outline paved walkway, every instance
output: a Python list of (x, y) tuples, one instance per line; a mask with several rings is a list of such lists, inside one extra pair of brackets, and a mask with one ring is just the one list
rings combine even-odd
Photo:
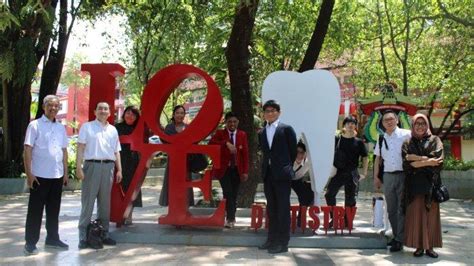
[[(78, 250), (77, 225), (80, 208), (80, 192), (64, 192), (60, 218), (60, 234), (62, 239), (70, 245), (70, 249), (66, 251), (44, 248), (45, 229), (43, 228), (38, 246), (40, 253), (34, 256), (23, 256), (24, 231), (28, 194), (21, 194), (10, 196), (0, 196), (0, 265), (46, 265), (121, 264), (160, 265), (235, 264), (266, 265), (345, 265), (349, 264), (356, 265), (424, 264), (435, 263), (445, 265), (470, 265), (474, 264), (473, 248), (474, 244), (474, 204), (469, 201), (452, 200), (442, 205), (441, 213), (442, 217), (444, 248), (437, 250), (440, 256), (437, 260), (428, 257), (416, 258), (412, 256), (413, 249), (407, 248), (402, 252), (391, 253), (383, 249), (327, 249), (305, 248), (291, 248), (287, 254), (271, 255), (254, 247), (231, 247), (135, 244), (121, 243), (114, 247), (107, 247), (102, 250)], [(139, 227), (141, 223), (153, 223), (161, 213), (165, 213), (167, 209), (157, 206), (159, 190), (155, 187), (146, 186), (143, 190), (144, 208), (138, 208), (135, 214), (135, 226)], [(371, 195), (362, 193), (359, 197), (359, 209), (355, 223), (369, 223), (371, 218)], [(237, 221), (243, 226), (246, 221), (242, 218)], [(340, 197), (337, 202), (343, 202)], [(263, 196), (257, 195), (258, 199)]]

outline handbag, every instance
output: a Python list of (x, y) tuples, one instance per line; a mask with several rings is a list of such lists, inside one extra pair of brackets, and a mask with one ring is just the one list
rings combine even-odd
[(103, 240), (105, 237), (105, 231), (102, 224), (100, 219), (96, 219), (96, 220), (90, 222), (87, 227), (86, 231), (87, 233), (87, 237), (86, 241), (88, 246), (94, 249), (102, 249), (103, 247)]
[(383, 209), (384, 201), (383, 197), (374, 197), (372, 198), (373, 214), (373, 218), (372, 223), (374, 227), (380, 228), (384, 227), (384, 211)]
[(208, 161), (205, 155), (201, 154), (192, 154), (188, 155), (188, 169), (190, 172), (197, 173), (207, 168), (208, 164)]
[(436, 202), (441, 203), (449, 200), (450, 198), (448, 190), (446, 186), (442, 184), (438, 185), (433, 185), (433, 192), (432, 190), (433, 197)]

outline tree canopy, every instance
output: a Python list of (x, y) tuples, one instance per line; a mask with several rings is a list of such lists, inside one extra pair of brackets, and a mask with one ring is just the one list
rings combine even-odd
[[(356, 97), (367, 97), (380, 93), (377, 89), (381, 84), (391, 81), (397, 83), (401, 93), (417, 99), (421, 107), (428, 109), (431, 114), (435, 105), (447, 109), (447, 114), (438, 133), (446, 135), (457, 118), (472, 118), (473, 94), (473, 55), (472, 42), (474, 22), (472, 0), (432, 0), (424, 1), (402, 0), (339, 1), (329, 0), (287, 0), (173, 1), (138, 1), (116, 0), (101, 1), (71, 0), (39, 1), (11, 0), (0, 4), (0, 74), (4, 110), (2, 114), (4, 127), (10, 136), (2, 158), (20, 160), (22, 140), (29, 117), (31, 99), (29, 91), (39, 64), (43, 60), (43, 72), (40, 76), (42, 94), (55, 92), (64, 61), (64, 54), (75, 16), (91, 21), (100, 16), (119, 15), (124, 17), (122, 24), (113, 26), (126, 28), (126, 36), (120, 41), (127, 42), (124, 59), (128, 71), (124, 80), (128, 103), (139, 104), (144, 86), (155, 72), (169, 64), (180, 63), (193, 64), (205, 70), (216, 80), (224, 97), (236, 105), (241, 98), (230, 92), (245, 90), (249, 95), (242, 103), (251, 114), (244, 123), (249, 131), (259, 125), (259, 103), (262, 83), (266, 76), (276, 70), (304, 70), (305, 57), (310, 57), (318, 68), (348, 73), (345, 82), (353, 83), (358, 91)], [(232, 80), (232, 69), (235, 65), (230, 55), (232, 33), (239, 17), (247, 14), (251, 18), (241, 30), (244, 34), (235, 36), (234, 44), (245, 42), (240, 54), (246, 62), (234, 70), (244, 77)], [(183, 99), (181, 92), (176, 92), (173, 102)], [(233, 86), (233, 82), (244, 82), (243, 87)], [(14, 104), (19, 108), (7, 109)]]

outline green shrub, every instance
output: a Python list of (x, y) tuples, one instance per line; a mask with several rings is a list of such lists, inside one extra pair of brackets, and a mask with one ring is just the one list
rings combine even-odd
[(15, 160), (10, 161), (2, 160), (4, 161), (0, 161), (0, 178), (12, 178), (23, 177), (27, 176), (23, 173), (23, 168), (22, 163), (18, 162), (13, 161)]
[(444, 161), (444, 165), (443, 169), (446, 170), (466, 171), (470, 169), (474, 169), (474, 160), (466, 162), (462, 160), (458, 160), (450, 156), (447, 156)]
[(69, 178), (76, 179), (77, 179), (76, 172), (76, 167), (77, 147), (77, 138), (72, 138), (69, 140), (68, 149), (67, 147), (68, 155), (68, 172)]

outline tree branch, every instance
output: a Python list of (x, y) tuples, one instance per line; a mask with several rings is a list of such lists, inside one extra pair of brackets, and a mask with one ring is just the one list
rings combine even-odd
[(390, 15), (388, 11), (387, 5), (387, 0), (384, 0), (384, 7), (387, 18), (387, 21), (389, 26), (390, 40), (392, 44), (393, 49), (396, 56), (399, 60), (401, 62), (403, 61), (399, 53), (395, 44), (395, 39), (393, 27), (391, 20)]
[(445, 140), (452, 130), (456, 126), (457, 122), (461, 119), (461, 117), (469, 113), (474, 111), (474, 108), (470, 108), (460, 113), (456, 119), (452, 122), (450, 126), (442, 137), (440, 137), (441, 140)]
[(313, 69), (318, 59), (320, 51), (321, 51), (325, 36), (326, 36), (335, 2), (335, 0), (323, 0), (319, 14), (317, 20), (315, 28), (304, 57), (299, 69), (298, 72), (303, 72), (308, 70)]
[(443, 13), (445, 18), (449, 19), (463, 25), (467, 27), (474, 27), (474, 22), (467, 19), (460, 18), (448, 12), (447, 8), (441, 2), (441, 0), (437, 0), (438, 6), (441, 10)]
[(380, 45), (380, 52), (383, 69), (385, 77), (385, 81), (387, 82), (390, 80), (388, 71), (386, 61), (384, 50), (383, 35), (382, 23), (380, 9), (380, 4), (379, 0), (377, 0), (377, 10), (376, 15), (377, 13), (378, 32)]
[(444, 116), (443, 120), (440, 125), (436, 133), (436, 135), (440, 135), (445, 124), (453, 109), (456, 104), (457, 100), (455, 102), (454, 100), (454, 104), (453, 102), (448, 109), (448, 111), (447, 111), (445, 116)]

